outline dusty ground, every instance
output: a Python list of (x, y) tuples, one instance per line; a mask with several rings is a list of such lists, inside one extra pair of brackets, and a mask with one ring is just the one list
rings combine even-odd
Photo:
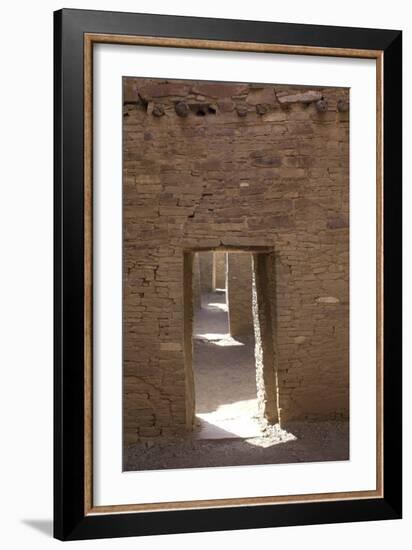
[[(284, 442), (277, 438), (273, 438), (272, 442), (267, 438), (204, 440), (195, 440), (190, 438), (166, 442), (162, 445), (157, 444), (147, 448), (143, 443), (126, 448), (124, 470), (152, 470), (170, 468), (178, 468), (266, 464), (330, 461), (345, 460), (349, 458), (348, 437), (348, 422), (323, 422), (319, 423), (309, 422), (295, 422), (288, 425), (289, 433), (294, 435), (296, 439)], [(261, 446), (266, 444), (272, 445), (267, 447)]]
[(164, 440), (159, 443), (140, 443), (125, 449), (124, 460), (124, 470), (153, 470), (158, 469), (309, 462), (347, 460), (349, 456), (349, 426), (347, 422), (294, 422), (280, 428), (276, 426), (265, 430), (258, 419), (254, 362), (254, 345), (253, 334), (241, 342), (232, 339), (228, 333), (227, 312), (225, 305), (225, 296), (223, 292), (215, 292), (204, 297), (202, 309), (197, 312), (194, 321), (194, 354), (193, 359), (196, 393), (196, 410), (198, 429), (186, 438)]
[(193, 363), (196, 397), (196, 414), (200, 430), (194, 436), (201, 439), (237, 437), (251, 437), (260, 435), (261, 429), (258, 420), (258, 413), (256, 389), (253, 331), (242, 341), (233, 339), (228, 332), (228, 315), (224, 292), (214, 292), (204, 296), (202, 309), (198, 310), (194, 317)]

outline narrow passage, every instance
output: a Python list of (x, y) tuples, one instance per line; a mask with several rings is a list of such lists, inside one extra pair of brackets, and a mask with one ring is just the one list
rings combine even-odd
[(196, 437), (202, 439), (248, 438), (261, 435), (261, 428), (258, 419), (254, 350), (254, 340), (252, 332), (240, 340), (232, 338), (229, 333), (228, 314), (225, 290), (220, 289), (206, 294), (202, 297), (202, 307), (195, 311), (193, 337), (193, 365), (195, 382), (197, 430)]

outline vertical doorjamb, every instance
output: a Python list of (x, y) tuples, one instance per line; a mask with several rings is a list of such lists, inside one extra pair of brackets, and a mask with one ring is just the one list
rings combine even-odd
[(265, 419), (270, 423), (280, 423), (280, 413), (278, 401), (278, 386), (274, 337), (275, 309), (273, 303), (275, 296), (274, 269), (273, 270), (274, 255), (266, 253), (253, 253), (253, 314), (255, 337), (255, 348), (256, 376), (258, 395), (258, 405)]
[(195, 414), (195, 394), (193, 368), (193, 346), (192, 342), (193, 326), (193, 266), (194, 252), (183, 252), (183, 297), (184, 305), (183, 319), (184, 327), (184, 355), (185, 377), (185, 401), (186, 429), (190, 431), (193, 429)]

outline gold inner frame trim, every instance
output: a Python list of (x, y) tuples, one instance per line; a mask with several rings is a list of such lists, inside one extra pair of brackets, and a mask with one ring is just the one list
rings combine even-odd
[[(85, 33), (84, 38), (84, 267), (84, 421), (84, 511), (86, 515), (175, 510), (277, 504), (324, 501), (351, 500), (383, 498), (383, 344), (383, 185), (383, 76), (384, 72), (383, 51), (340, 48), (330, 48), (288, 45), (222, 41), (125, 35)], [(93, 47), (94, 43), (100, 43), (199, 49), (304, 55), (361, 58), (376, 59), (376, 265), (376, 321), (377, 325), (376, 342), (376, 489), (368, 491), (341, 492), (259, 497), (246, 497), (221, 499), (96, 506), (93, 503)]]

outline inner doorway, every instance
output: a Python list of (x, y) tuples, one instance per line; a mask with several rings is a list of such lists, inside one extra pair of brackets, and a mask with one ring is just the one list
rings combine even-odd
[(195, 397), (195, 438), (206, 439), (252, 438), (262, 436), (262, 418), (258, 403), (256, 375), (255, 334), (253, 311), (253, 275), (252, 254), (248, 252), (203, 251), (195, 253), (193, 264), (193, 290), (194, 302), (192, 331), (193, 353), (192, 359)]

